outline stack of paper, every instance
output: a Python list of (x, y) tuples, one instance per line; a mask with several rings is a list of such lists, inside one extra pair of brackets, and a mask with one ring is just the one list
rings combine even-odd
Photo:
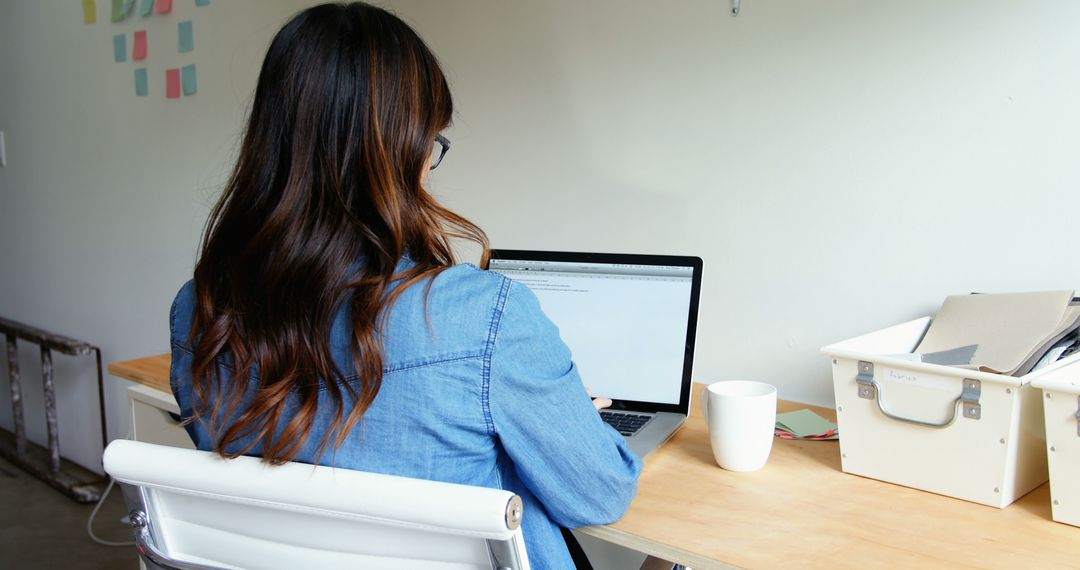
[(1076, 350), (1077, 332), (1080, 327), (1080, 305), (1073, 305), (1073, 290), (1027, 293), (954, 295), (947, 298), (916, 350), (921, 361), (936, 364), (965, 367), (995, 373), (1020, 376)]
[(808, 409), (802, 409), (791, 412), (778, 413), (776, 417), (775, 436), (785, 439), (834, 440), (839, 438), (836, 424), (825, 419)]

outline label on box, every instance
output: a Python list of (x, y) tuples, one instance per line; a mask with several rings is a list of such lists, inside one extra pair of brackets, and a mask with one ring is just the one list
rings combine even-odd
[(883, 381), (953, 393), (959, 395), (961, 388), (960, 384), (957, 380), (938, 376), (920, 374), (909, 370), (902, 370), (890, 368), (881, 368), (882, 372), (878, 381)]

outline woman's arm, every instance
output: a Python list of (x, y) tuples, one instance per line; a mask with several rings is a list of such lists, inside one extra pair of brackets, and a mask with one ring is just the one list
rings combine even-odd
[(631, 452), (620, 434), (601, 420), (571, 360), (570, 351), (560, 338), (556, 326), (544, 315), (534, 294), (525, 286), (510, 283), (502, 312), (494, 318), (487, 369), (488, 411), (495, 434), (512, 460), (521, 479), (545, 506), (555, 523), (570, 528), (615, 522), (625, 513), (636, 493), (637, 479), (642, 467), (641, 459)]

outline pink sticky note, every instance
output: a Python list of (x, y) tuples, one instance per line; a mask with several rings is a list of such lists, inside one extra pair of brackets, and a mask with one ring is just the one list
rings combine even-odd
[(171, 12), (173, 1), (171, 0), (156, 0), (155, 5), (155, 12), (159, 14), (166, 14)]
[(134, 34), (134, 44), (132, 58), (135, 60), (145, 60), (147, 56), (147, 33), (144, 29), (143, 31), (136, 31)]
[(166, 85), (166, 98), (181, 98), (181, 76), (179, 68), (175, 68), (166, 70), (167, 87)]

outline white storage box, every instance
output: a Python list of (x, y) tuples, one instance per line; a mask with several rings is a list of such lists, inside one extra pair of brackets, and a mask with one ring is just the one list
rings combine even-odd
[(833, 374), (843, 471), (1000, 508), (1004, 508), (1048, 479), (1041, 396), (1040, 391), (1030, 385), (1031, 380), (1079, 361), (1073, 356), (1020, 378), (907, 360), (904, 356), (915, 349), (929, 325), (931, 318), (926, 317), (822, 348), (833, 360)]
[(1053, 520), (1080, 527), (1080, 366), (1071, 366), (1052, 371), (1033, 381), (1032, 385), (1043, 390), (1043, 398)]

